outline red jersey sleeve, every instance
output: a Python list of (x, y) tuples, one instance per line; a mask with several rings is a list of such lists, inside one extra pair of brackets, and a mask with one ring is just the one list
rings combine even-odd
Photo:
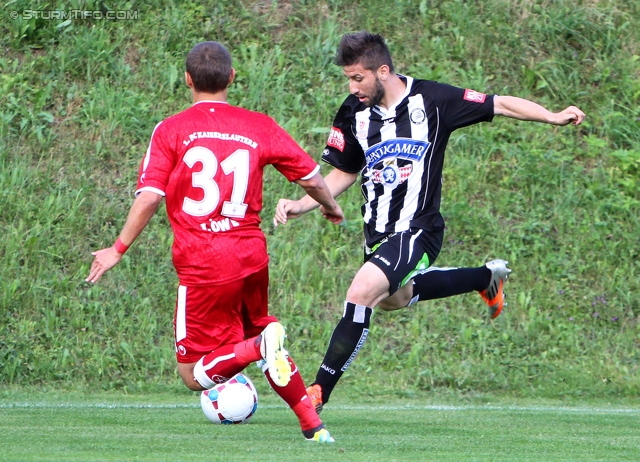
[(143, 191), (151, 191), (159, 194), (165, 197), (170, 175), (175, 166), (175, 150), (171, 148), (169, 142), (166, 138), (165, 124), (162, 122), (155, 127), (146, 153), (140, 165), (136, 195)]
[(291, 182), (302, 179), (308, 179), (315, 175), (320, 169), (319, 165), (303, 150), (291, 136), (272, 119), (268, 118), (270, 125), (270, 134), (269, 139), (270, 145), (269, 154), (266, 160), (266, 164), (271, 164), (284, 176)]

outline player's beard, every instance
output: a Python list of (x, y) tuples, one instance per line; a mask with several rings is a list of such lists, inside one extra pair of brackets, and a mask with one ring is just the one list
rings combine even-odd
[(368, 106), (371, 107), (377, 106), (385, 96), (385, 90), (379, 78), (376, 75), (374, 88), (374, 92), (369, 100)]

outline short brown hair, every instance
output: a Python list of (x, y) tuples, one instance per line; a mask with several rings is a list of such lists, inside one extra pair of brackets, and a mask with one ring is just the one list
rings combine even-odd
[(376, 71), (383, 65), (387, 65), (392, 73), (395, 72), (389, 50), (383, 37), (378, 34), (372, 34), (366, 31), (362, 31), (343, 35), (334, 60), (335, 64), (339, 66), (349, 66), (357, 64), (361, 64), (364, 68), (372, 71)]
[(202, 42), (194, 46), (188, 54), (186, 60), (186, 70), (191, 77), (195, 90), (199, 92), (214, 93), (224, 90), (228, 86), (232, 71), (232, 61), (231, 56), (227, 49), (219, 43), (214, 41)]

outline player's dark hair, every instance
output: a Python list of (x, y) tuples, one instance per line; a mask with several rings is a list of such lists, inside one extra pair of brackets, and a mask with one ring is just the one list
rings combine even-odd
[(188, 54), (186, 60), (186, 70), (189, 74), (193, 82), (194, 88), (197, 92), (214, 93), (224, 90), (228, 86), (232, 71), (232, 61), (231, 56), (227, 49), (219, 43), (214, 41), (202, 42), (194, 46)]
[(359, 64), (365, 68), (372, 71), (377, 71), (383, 65), (387, 65), (391, 73), (395, 72), (389, 50), (383, 37), (378, 34), (372, 34), (366, 31), (362, 31), (343, 35), (334, 59), (334, 63), (339, 66), (349, 66)]

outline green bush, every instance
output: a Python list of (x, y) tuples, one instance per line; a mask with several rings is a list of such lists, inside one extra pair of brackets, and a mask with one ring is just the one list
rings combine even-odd
[[(488, 0), (473, 2), (439, 0), (255, 2), (127, 2), (120, 9), (138, 13), (136, 20), (62, 19), (25, 18), (24, 11), (51, 11), (48, 2), (10, 2), (2, 14), (20, 13), (0, 24), (0, 231), (0, 383), (24, 386), (48, 384), (134, 390), (178, 384), (173, 358), (172, 319), (177, 280), (170, 262), (171, 231), (161, 211), (122, 262), (94, 287), (84, 282), (91, 260), (91, 251), (112, 243), (125, 220), (135, 186), (137, 168), (155, 123), (191, 104), (183, 78), (184, 55), (198, 40), (219, 40), (231, 49), (238, 76), (228, 95), (231, 103), (270, 114), (319, 160), (333, 114), (349, 90), (340, 69), (330, 63), (341, 34), (365, 28), (386, 35), (399, 72), (483, 91), (530, 98), (555, 111), (575, 103), (588, 114), (585, 123), (576, 129), (502, 120), (458, 131), (450, 142), (444, 176), (443, 209), (448, 228), (438, 266), (478, 265), (490, 258), (506, 258), (514, 270), (507, 286), (509, 306), (495, 322), (487, 321), (483, 302), (475, 294), (434, 301), (394, 313), (375, 312), (370, 339), (340, 385), (347, 387), (375, 384), (377, 392), (450, 391), (554, 397), (635, 396), (639, 395), (640, 229), (640, 96), (638, 3), (622, 1), (557, 2)], [(348, 222), (335, 228), (316, 213), (273, 230), (271, 216), (279, 196), (297, 197), (301, 192), (274, 171), (268, 171), (263, 217), (271, 258), (271, 310), (289, 327), (290, 349), (307, 380), (312, 379), (342, 308), (343, 298), (361, 259), (360, 195), (355, 187), (340, 199)], [(104, 3), (68, 1), (55, 8), (108, 11)]]

